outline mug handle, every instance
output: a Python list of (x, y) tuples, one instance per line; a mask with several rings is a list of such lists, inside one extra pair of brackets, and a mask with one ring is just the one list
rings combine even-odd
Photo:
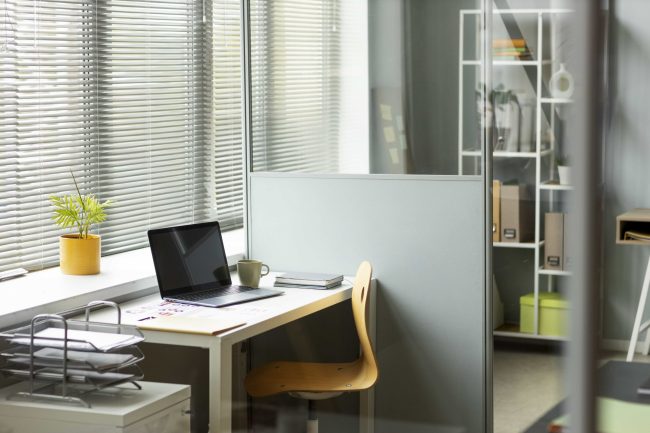
[(266, 273), (262, 273), (261, 276), (265, 276), (269, 274), (270, 270), (269, 266), (265, 264), (262, 264), (262, 268), (266, 267)]

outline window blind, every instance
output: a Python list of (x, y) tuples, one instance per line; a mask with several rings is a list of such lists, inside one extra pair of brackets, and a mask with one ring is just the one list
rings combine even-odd
[(340, 0), (251, 0), (252, 147), (253, 151), (253, 170), (260, 171), (338, 172), (341, 50)]
[(0, 207), (0, 269), (22, 266), (33, 268), (58, 259), (58, 231), (49, 219), (51, 212), (47, 201), (49, 195), (71, 189), (69, 168), (74, 168), (82, 187), (87, 187), (94, 163), (91, 157), (96, 150), (96, 127), (94, 119), (95, 79), (96, 69), (91, 55), (94, 49), (94, 4), (78, 1), (23, 1), (3, 0), (0, 4), (0, 22), (2, 38), (0, 49), (1, 74), (0, 79), (0, 180), (1, 184)]
[(97, 20), (98, 97), (97, 102), (99, 144), (97, 189), (102, 198), (109, 198), (116, 202), (101, 230), (104, 252), (110, 253), (148, 245), (146, 231), (151, 227), (162, 227), (202, 221), (212, 217), (208, 194), (208, 178), (210, 162), (204, 143), (204, 120), (201, 97), (203, 88), (202, 53), (202, 2), (193, 0), (107, 0), (98, 2)]
[(242, 132), (242, 78), (241, 55), (241, 0), (221, 0), (204, 3), (208, 17), (207, 39), (211, 46), (211, 56), (205, 56), (209, 64), (206, 69), (212, 73), (207, 101), (212, 109), (206, 111), (209, 115), (208, 141), (214, 144), (212, 148), (214, 165), (212, 175), (212, 184), (216, 198), (216, 208), (222, 230), (243, 226), (244, 193), (244, 178)]
[[(146, 246), (147, 228), (219, 219), (224, 229), (241, 226), (243, 207), (241, 156), (241, 114), (240, 82), (239, 55), (233, 64), (233, 51), (239, 49), (239, 15), (233, 12), (233, 0), (216, 1), (204, 18), (203, 2), (195, 0), (102, 0), (86, 2), (78, 0), (1, 0), (0, 5), (0, 99), (0, 270), (20, 266), (34, 269), (58, 262), (58, 231), (50, 220), (52, 210), (47, 196), (72, 192), (71, 167), (84, 192), (95, 192), (101, 200), (112, 199), (115, 204), (108, 210), (108, 219), (101, 227), (103, 255)], [(211, 54), (220, 44), (226, 47), (221, 54)]]

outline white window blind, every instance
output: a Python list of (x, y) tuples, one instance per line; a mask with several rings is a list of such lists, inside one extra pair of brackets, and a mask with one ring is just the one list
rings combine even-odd
[(339, 138), (341, 47), (342, 41), (340, 7), (342, 0), (251, 0), (252, 142), (254, 171), (338, 172)]
[(0, 200), (0, 269), (21, 266), (32, 268), (57, 260), (58, 231), (49, 219), (50, 211), (47, 199), (49, 195), (71, 189), (69, 168), (74, 167), (81, 185), (88, 186), (93, 163), (92, 155), (96, 152), (96, 131), (94, 109), (96, 68), (93, 60), (95, 27), (92, 18), (95, 13), (93, 4), (76, 1), (21, 1), (3, 0), (0, 4), (0, 21), (2, 40), (0, 44), (1, 73), (0, 78), (0, 181), (3, 185)]
[[(100, 227), (104, 254), (146, 246), (146, 229), (218, 218), (225, 229), (241, 226), (242, 215), (241, 161), (234, 156), (241, 153), (240, 120), (235, 131), (233, 119), (242, 113), (236, 100), (241, 88), (238, 66), (221, 60), (228, 56), (211, 56), (213, 45), (224, 44), (231, 51), (239, 48), (239, 15), (216, 8), (221, 3), (232, 5), (232, 0), (218, 1), (204, 22), (202, 0), (102, 0), (86, 2), (78, 0), (1, 0), (0, 5), (0, 184), (0, 270), (20, 266), (33, 269), (58, 262), (58, 233), (50, 219), (52, 210), (47, 196), (74, 191), (69, 171), (72, 167), (83, 191), (96, 193), (102, 200), (111, 199), (116, 203), (109, 209), (107, 222)], [(214, 30), (228, 27), (228, 44)]]
[(200, 26), (202, 22), (202, 2), (190, 0), (107, 0), (98, 2), (97, 27), (99, 152), (98, 157), (99, 195), (117, 202), (99, 233), (104, 237), (104, 251), (108, 253), (147, 245), (147, 228), (186, 224), (211, 218), (208, 191), (209, 160), (204, 143), (201, 91), (203, 86), (201, 61), (203, 48)]
[(243, 223), (244, 196), (243, 192), (244, 184), (243, 150), (242, 139), (242, 78), (241, 55), (241, 0), (236, 0), (205, 1), (206, 12), (212, 25), (208, 26), (206, 39), (211, 43), (211, 56), (207, 56), (209, 63), (206, 70), (212, 72), (212, 84), (209, 88), (208, 102), (213, 111), (209, 111), (209, 141), (214, 144), (212, 148), (214, 165), (212, 182), (220, 224), (223, 229), (242, 227)]

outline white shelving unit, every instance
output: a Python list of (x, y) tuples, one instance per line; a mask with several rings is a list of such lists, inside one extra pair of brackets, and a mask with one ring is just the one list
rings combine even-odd
[[(557, 201), (557, 194), (566, 194), (574, 188), (553, 181), (553, 163), (543, 159), (555, 157), (557, 143), (552, 138), (547, 146), (543, 146), (543, 113), (544, 109), (552, 113), (562, 105), (570, 104), (572, 100), (555, 98), (544, 95), (544, 67), (551, 68), (557, 65), (551, 42), (548, 59), (544, 57), (544, 44), (553, 40), (554, 34), (551, 16), (573, 12), (565, 9), (495, 9), (493, 15), (526, 15), (528, 20), (536, 20), (536, 42), (532, 60), (494, 60), (491, 68), (535, 68), (535, 101), (534, 150), (530, 152), (494, 151), (491, 156), (495, 162), (504, 159), (528, 159), (534, 162), (535, 176), (534, 194), (535, 204), (535, 234), (533, 242), (521, 243), (495, 242), (493, 248), (510, 248), (531, 250), (534, 255), (534, 280), (532, 285), (534, 290), (534, 330), (532, 334), (519, 332), (517, 325), (507, 325), (493, 332), (494, 336), (562, 341), (563, 337), (539, 335), (539, 308), (540, 276), (544, 276), (547, 281), (546, 291), (554, 290), (553, 278), (570, 277), (570, 272), (544, 269), (542, 265), (544, 242), (541, 231), (542, 199), (548, 200), (548, 211), (553, 212)], [(476, 23), (480, 23), (482, 10), (460, 10), (459, 59), (459, 109), (458, 154), (459, 175), (465, 174), (468, 163), (476, 175), (479, 169), (482, 155), (481, 151), (471, 147), (465, 142), (464, 106), (465, 76), (473, 68), (479, 68), (479, 76), (483, 76), (484, 63), (477, 53), (465, 53), (466, 32), (469, 17)], [(556, 115), (552, 114), (547, 121), (550, 130), (554, 131)], [(480, 33), (476, 28), (476, 47), (481, 47)], [(543, 162), (547, 162), (548, 171), (543, 170)]]

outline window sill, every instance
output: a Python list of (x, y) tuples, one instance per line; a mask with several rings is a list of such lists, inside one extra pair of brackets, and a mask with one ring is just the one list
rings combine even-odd
[[(62, 274), (58, 267), (30, 273), (23, 277), (0, 282), (0, 294), (3, 298), (0, 308), (0, 330), (28, 321), (37, 314), (58, 312), (84, 305), (94, 300), (114, 300), (123, 301), (155, 292), (157, 286), (154, 268), (149, 247), (102, 258), (100, 274), (87, 276), (74, 276)], [(244, 255), (245, 247), (245, 236), (244, 229), (225, 232), (223, 236), (229, 264), (232, 265)]]

